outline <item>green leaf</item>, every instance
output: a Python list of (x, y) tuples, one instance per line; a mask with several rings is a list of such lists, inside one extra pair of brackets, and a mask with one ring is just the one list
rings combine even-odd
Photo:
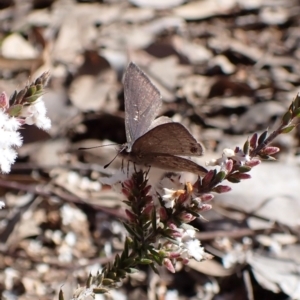
[(150, 259), (143, 258), (138, 261), (139, 264), (148, 265), (154, 262)]
[(276, 161), (276, 158), (273, 157), (268, 155), (260, 155), (259, 153), (259, 157), (263, 159), (264, 160), (272, 161)]
[(139, 240), (140, 238), (140, 237), (137, 232), (134, 231), (131, 227), (131, 226), (126, 223), (123, 223), (123, 224), (125, 228), (128, 232), (128, 233), (134, 237), (138, 238)]
[(111, 279), (107, 278), (104, 278), (102, 282), (102, 283), (104, 286), (108, 286), (112, 285), (115, 281)]
[(90, 287), (92, 283), (93, 278), (90, 272), (86, 283), (87, 288), (91, 288)]
[(102, 273), (98, 275), (96, 280), (97, 280), (98, 285), (101, 285), (104, 277), (104, 274)]
[(300, 117), (300, 107), (296, 109), (295, 109), (294, 113), (294, 117)]
[(268, 134), (268, 130), (267, 130), (263, 132), (260, 136), (258, 140), (258, 145), (262, 144), (265, 140), (266, 139)]
[(300, 108), (300, 94), (298, 93), (295, 98), (294, 103), (295, 109), (296, 109)]
[(157, 220), (156, 209), (154, 208), (153, 207), (151, 219), (152, 227), (153, 231), (156, 232), (157, 230)]
[(59, 300), (64, 300), (63, 292), (61, 289), (59, 292)]
[(150, 265), (153, 271), (158, 275), (159, 275), (159, 273), (155, 265), (153, 264), (151, 265)]
[(35, 87), (36, 85), (36, 90), (39, 91), (43, 90), (43, 85), (41, 84), (36, 84)]
[(26, 95), (25, 93), (25, 97), (29, 97), (35, 94), (37, 90), (36, 87), (37, 86), (32, 85), (34, 86), (30, 86), (27, 90)]
[(282, 120), (282, 124), (285, 125), (289, 124), (292, 118), (292, 113), (289, 111), (288, 111), (283, 115)]
[(280, 133), (288, 133), (292, 131), (294, 129), (295, 125), (289, 125), (291, 126), (287, 126), (281, 129)]
[(130, 274), (136, 273), (140, 271), (139, 270), (134, 268), (126, 268), (125, 271)]
[(109, 292), (109, 290), (104, 288), (96, 287), (98, 288), (93, 288), (93, 293), (98, 294), (104, 294)]
[(20, 104), (15, 104), (17, 105), (11, 106), (8, 110), (8, 114), (13, 117), (18, 117), (20, 114), (23, 108), (24, 107)]
[(118, 253), (115, 257), (113, 265), (114, 267), (118, 266), (120, 261), (120, 257)]
[(129, 249), (129, 241), (127, 237), (125, 242), (123, 251), (121, 255), (121, 259), (122, 261), (126, 258), (128, 257)]
[(240, 166), (238, 169), (239, 172), (242, 173), (246, 173), (250, 171), (251, 171), (251, 167), (247, 166)]
[(228, 177), (227, 180), (232, 183), (238, 183), (241, 181), (239, 179), (232, 177)]
[(127, 268), (135, 264), (136, 263), (134, 258), (127, 258), (129, 259), (124, 259), (126, 260), (122, 261), (122, 267)]
[(111, 279), (116, 280), (117, 277), (115, 272), (108, 272), (107, 275), (107, 277)]
[(119, 278), (122, 277), (120, 278), (125, 278), (127, 274), (125, 270), (121, 269), (118, 269), (117, 272), (117, 277)]
[(243, 148), (243, 152), (248, 155), (249, 153), (250, 143), (248, 139), (244, 144)]
[(10, 101), (9, 99), (10, 106), (14, 105), (16, 100), (17, 93), (16, 89), (13, 94), (10, 96)]
[(27, 91), (27, 88), (22, 89), (24, 90), (19, 91), (17, 95), (16, 96), (16, 103), (21, 104), (24, 97)]
[(38, 100), (38, 98), (41, 96), (37, 94), (34, 94), (34, 95), (24, 98), (27, 103), (33, 103)]
[(221, 171), (217, 173), (213, 181), (214, 186), (215, 185), (223, 181), (226, 176), (226, 172), (225, 171)]

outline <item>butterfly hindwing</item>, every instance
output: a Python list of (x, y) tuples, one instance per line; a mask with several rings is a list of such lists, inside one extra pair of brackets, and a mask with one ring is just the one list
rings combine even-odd
[(172, 171), (184, 171), (191, 172), (200, 176), (204, 176), (208, 171), (203, 167), (190, 160), (180, 157), (174, 155), (157, 153), (152, 153), (148, 154), (141, 154), (139, 158), (135, 157), (134, 161), (138, 164), (148, 166), (158, 167), (159, 168)]
[(173, 123), (168, 123), (157, 126), (147, 132), (142, 136), (135, 141), (132, 148), (132, 152), (139, 153), (155, 153), (175, 155), (190, 156), (199, 156), (203, 154), (203, 148), (190, 133), (184, 126), (179, 123), (171, 122)]

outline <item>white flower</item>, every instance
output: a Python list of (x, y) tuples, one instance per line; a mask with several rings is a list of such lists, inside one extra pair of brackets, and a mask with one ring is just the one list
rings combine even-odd
[(182, 239), (184, 240), (187, 239), (195, 238), (196, 230), (192, 228), (188, 228), (190, 229), (187, 229), (184, 231)]
[(162, 196), (163, 201), (164, 201), (166, 209), (167, 208), (173, 208), (175, 203), (176, 197), (177, 199), (176, 191), (172, 190), (173, 189), (164, 188), (163, 189), (165, 193), (166, 194)]
[[(226, 149), (225, 149), (224, 150), (222, 154), (222, 157), (218, 159), (213, 159), (209, 161), (206, 162), (206, 165), (209, 166), (221, 166), (222, 169), (225, 165), (228, 159), (228, 157), (226, 153), (224, 153)], [(227, 149), (227, 150), (231, 150), (229, 149)], [(234, 155), (234, 152), (233, 153)]]
[(240, 148), (239, 150), (235, 155), (231, 157), (232, 159), (238, 162), (242, 165), (243, 165), (247, 162), (250, 161), (250, 156), (245, 154)]
[(229, 158), (235, 161), (241, 165), (242, 165), (246, 164), (244, 163), (250, 161), (250, 156), (245, 154), (240, 148), (237, 153), (233, 150), (227, 148), (223, 150), (222, 157), (218, 159), (213, 159), (207, 162), (206, 163), (207, 166), (217, 166), (215, 165), (221, 166), (221, 169), (225, 168), (226, 162), (228, 161), (228, 157)]
[(42, 97), (40, 97), (32, 104), (28, 106), (24, 106), (21, 113), (21, 117), (25, 117), (25, 124), (31, 125), (35, 124), (38, 128), (40, 128), (44, 130), (47, 130), (51, 128), (51, 121), (46, 115), (46, 108), (44, 102), (42, 101)]
[(0, 168), (3, 173), (7, 173), (10, 172), (11, 166), (15, 161), (17, 154), (13, 147), (20, 147), (22, 144), (22, 139), (20, 133), (16, 131), (20, 128), (20, 123), (13, 117), (8, 117), (10, 116), (1, 110), (0, 111)]
[(131, 179), (134, 171), (134, 168), (130, 166), (128, 168), (116, 172), (110, 177), (100, 177), (99, 179), (100, 183), (105, 185), (109, 185), (117, 192), (122, 192), (122, 187), (123, 189), (122, 183), (129, 179)]
[(198, 261), (205, 259), (205, 253), (204, 248), (200, 246), (200, 241), (197, 239), (193, 239), (186, 241), (184, 244), (189, 256), (194, 258)]

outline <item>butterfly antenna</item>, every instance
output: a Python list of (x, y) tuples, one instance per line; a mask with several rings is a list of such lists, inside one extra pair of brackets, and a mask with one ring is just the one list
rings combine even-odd
[(118, 147), (118, 144), (108, 144), (106, 145), (102, 145), (91, 147), (81, 147), (77, 149), (80, 150), (87, 150), (94, 149), (107, 146), (116, 146), (117, 145)]
[(120, 153), (122, 151), (118, 151), (118, 152), (115, 156), (109, 163), (104, 166), (104, 169), (106, 169), (117, 157)]

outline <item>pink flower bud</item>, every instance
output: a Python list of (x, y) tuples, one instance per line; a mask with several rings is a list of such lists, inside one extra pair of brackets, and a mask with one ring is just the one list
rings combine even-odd
[(215, 173), (214, 170), (210, 170), (205, 176), (203, 179), (203, 182), (202, 182), (204, 186), (208, 184), (212, 181), (213, 178)]
[(256, 159), (251, 159), (251, 160), (246, 162), (245, 165), (251, 167), (251, 168), (256, 166), (260, 164), (262, 162), (260, 160)]
[(149, 185), (145, 187), (143, 191), (144, 195), (147, 195), (151, 189), (151, 185)]
[(170, 236), (175, 239), (176, 238), (182, 238), (182, 233), (176, 230), (171, 230), (171, 232), (169, 232)]
[(239, 153), (241, 151), (240, 147), (236, 146), (234, 150), (235, 153)]
[(212, 209), (212, 205), (208, 204), (202, 204), (202, 205), (198, 211), (198, 212), (202, 212), (207, 211)]
[(265, 147), (267, 148), (263, 149), (263, 153), (267, 155), (271, 155), (276, 153), (280, 151), (281, 150), (277, 147)]
[(244, 173), (240, 173), (236, 175), (236, 178), (241, 179), (250, 179), (251, 177), (251, 175), (249, 174)]
[(176, 259), (180, 257), (180, 253), (178, 252), (173, 252), (169, 253), (169, 258), (172, 259)]
[(194, 220), (196, 217), (189, 213), (183, 212), (181, 214), (180, 212), (179, 219), (182, 221), (186, 223), (188, 223)]
[(148, 195), (145, 197), (145, 202), (148, 204), (154, 203), (153, 202), (152, 196)]
[(0, 95), (0, 108), (2, 108), (4, 110), (8, 109), (9, 105), (9, 100), (7, 94), (3, 91)]
[(143, 211), (143, 215), (150, 217), (154, 208), (154, 206), (152, 202), (151, 204), (147, 205)]
[(129, 179), (130, 180), (126, 180), (123, 182), (123, 186), (129, 190), (132, 190), (134, 186), (134, 185), (133, 181)]
[(225, 193), (231, 191), (231, 187), (223, 185), (218, 185), (217, 187), (213, 188), (213, 191), (217, 193)]
[(166, 221), (168, 219), (168, 215), (166, 209), (164, 207), (160, 207), (159, 212), (160, 217), (161, 221)]
[(225, 169), (228, 173), (232, 171), (233, 166), (233, 162), (230, 158), (229, 160), (227, 160), (225, 165)]
[(182, 194), (181, 194), (178, 199), (177, 202), (179, 204), (183, 204), (184, 203), (190, 198), (188, 194), (186, 193)]
[(179, 228), (173, 223), (169, 222), (168, 225), (169, 228), (173, 230), (177, 230)]
[(163, 264), (171, 273), (175, 273), (175, 269), (170, 259), (166, 258), (163, 260)]
[(200, 198), (203, 202), (207, 202), (212, 200), (214, 197), (214, 195), (210, 194), (205, 194), (200, 197)]
[(189, 263), (189, 259), (185, 258), (181, 260), (182, 263), (186, 265)]
[(257, 144), (257, 141), (258, 137), (257, 133), (254, 133), (250, 140), (250, 146), (252, 149), (256, 148)]

